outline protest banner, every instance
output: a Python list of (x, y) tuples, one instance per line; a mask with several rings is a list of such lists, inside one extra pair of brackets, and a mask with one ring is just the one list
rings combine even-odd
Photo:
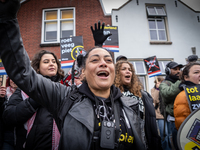
[(4, 67), (1, 59), (0, 60), (0, 75), (6, 75), (7, 74)]
[(184, 88), (186, 95), (189, 105), (190, 109), (191, 112), (199, 108), (200, 106), (200, 84), (193, 86), (185, 86)]
[(82, 53), (83, 47), (84, 49), (83, 44), (83, 40), (82, 36), (74, 36), (76, 37), (71, 37), (61, 38), (60, 41), (61, 57), (61, 67), (62, 69), (66, 68), (70, 68), (72, 67), (73, 63), (76, 59), (79, 54)]
[(177, 138), (177, 143), (180, 150), (200, 150), (200, 108), (198, 108), (189, 115), (184, 121), (181, 125), (178, 131)]
[(200, 150), (200, 85), (196, 85), (192, 86), (185, 86), (184, 88), (189, 106), (191, 113), (184, 121), (181, 125), (178, 131), (177, 138), (179, 148), (183, 150), (189, 150), (187, 149), (196, 150)]
[(161, 74), (162, 74), (157, 60), (156, 56), (153, 56), (149, 57), (145, 59), (144, 60), (144, 61), (147, 71), (149, 77), (157, 76)]
[(119, 48), (118, 37), (118, 27), (116, 26), (105, 26), (104, 29), (104, 34), (113, 34), (107, 38), (103, 44), (102, 47), (105, 48), (110, 51), (115, 52), (119, 52)]

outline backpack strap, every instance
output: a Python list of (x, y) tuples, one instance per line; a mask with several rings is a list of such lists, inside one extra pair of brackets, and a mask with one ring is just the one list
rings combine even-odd
[(114, 113), (116, 126), (115, 133), (115, 148), (118, 148), (119, 140), (121, 134), (120, 127), (120, 108), (119, 104), (120, 106), (119, 101), (116, 101), (114, 105)]
[(82, 95), (78, 92), (78, 88), (76, 87), (77, 88), (72, 88), (71, 93), (66, 97), (61, 105), (60, 112), (59, 110), (58, 115), (59, 125), (60, 125), (59, 129), (61, 132), (61, 130), (63, 126), (64, 119), (68, 113), (68, 112), (74, 104), (75, 102), (79, 100)]

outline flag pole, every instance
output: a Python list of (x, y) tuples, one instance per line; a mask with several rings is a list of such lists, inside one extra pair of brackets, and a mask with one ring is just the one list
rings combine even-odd
[(156, 83), (158, 83), (158, 79), (156, 75), (155, 77)]
[(6, 87), (6, 76), (8, 75), (3, 75), (3, 77), (2, 86)]

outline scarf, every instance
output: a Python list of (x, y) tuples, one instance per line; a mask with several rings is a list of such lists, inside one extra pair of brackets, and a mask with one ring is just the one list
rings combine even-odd
[(9, 101), (10, 96), (15, 92), (15, 89), (10, 86), (9, 85), (6, 89), (6, 94)]
[[(60, 133), (58, 129), (54, 119), (53, 120), (53, 124), (52, 139), (52, 150), (58, 150), (60, 137)], [(28, 120), (26, 124), (27, 128), (27, 133), (26, 138), (31, 130), (32, 126), (33, 126), (36, 115), (37, 112), (35, 112), (32, 117)], [(29, 97), (26, 93), (25, 94), (22, 90), (21, 93), (23, 100), (27, 99)], [(24, 143), (24, 147), (25, 149), (25, 144), (27, 143)]]
[(172, 81), (170, 82), (174, 83), (178, 80), (180, 79), (176, 76), (174, 75), (167, 75), (165, 79), (165, 80)]

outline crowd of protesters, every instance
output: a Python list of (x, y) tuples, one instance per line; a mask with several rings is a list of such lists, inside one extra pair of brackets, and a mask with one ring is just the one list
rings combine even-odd
[[(195, 62), (198, 58), (195, 54), (188, 57), (189, 63), (185, 66), (172, 61), (167, 64), (165, 69), (166, 77), (156, 77), (155, 81), (155, 85), (151, 90), (151, 94), (144, 90), (132, 64), (128, 61), (127, 57), (122, 55), (116, 58), (116, 64), (108, 50), (102, 48), (102, 45), (109, 35), (103, 35), (104, 22), (101, 26), (100, 22), (91, 27), (95, 43), (95, 47), (89, 50), (83, 55), (79, 55), (72, 68), (69, 73), (65, 76), (60, 64), (55, 54), (49, 51), (43, 50), (36, 54), (31, 63), (23, 46), (16, 17), (20, 4), (19, 0), (0, 0), (0, 33), (1, 37), (0, 42), (1, 48), (0, 53), (9, 78), (7, 79), (9, 83), (6, 87), (1, 86), (0, 91), (0, 150), (10, 150), (33, 149), (37, 150), (50, 149), (54, 150), (61, 149), (97, 150), (106, 149), (129, 150), (129, 149), (144, 150), (178, 150), (177, 141), (177, 132), (181, 124), (191, 112), (187, 100), (186, 95), (183, 89), (184, 85), (195, 85), (200, 83), (200, 64)], [(74, 71), (80, 72), (74, 80)], [(18, 57), (18, 60), (13, 58)]]

